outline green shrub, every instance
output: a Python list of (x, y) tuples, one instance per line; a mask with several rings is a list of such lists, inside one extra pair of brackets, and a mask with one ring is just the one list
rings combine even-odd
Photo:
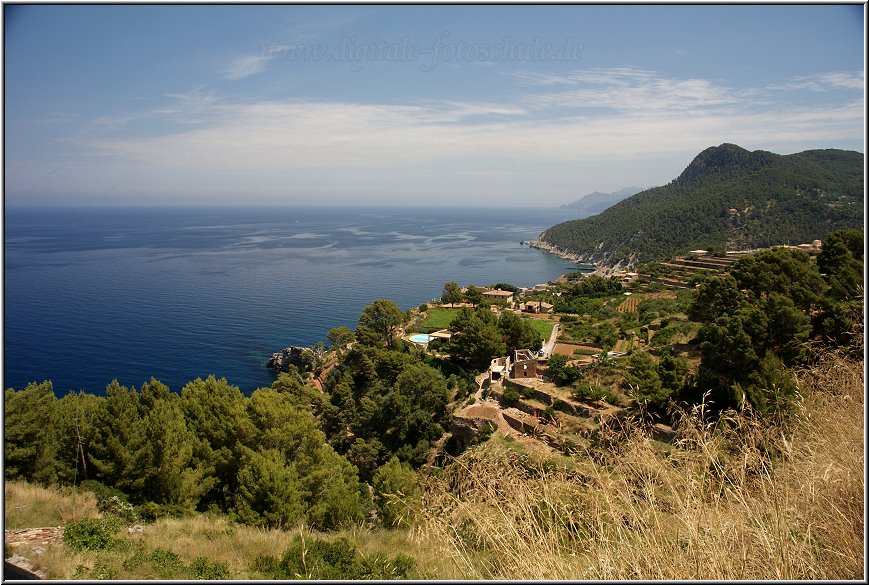
[(286, 549), (279, 563), (275, 567), (268, 558), (263, 557), (255, 563), (258, 570), (278, 579), (319, 579), (342, 580), (377, 579), (407, 579), (415, 577), (416, 563), (412, 557), (400, 554), (391, 559), (379, 552), (366, 556), (360, 554), (349, 540), (343, 537), (330, 541), (315, 539), (305, 539), (300, 536)]
[(413, 502), (419, 492), (416, 473), (406, 464), (402, 464), (394, 455), (374, 472), (371, 483), (373, 490), (374, 500), (378, 507), (381, 520), (385, 526), (410, 526), (412, 519)]
[(503, 398), (506, 403), (512, 405), (516, 404), (520, 400), (520, 395), (518, 391), (511, 387), (505, 389), (503, 393)]
[(617, 405), (620, 401), (617, 395), (609, 390), (600, 387), (586, 382), (581, 382), (574, 388), (573, 393), (574, 397), (579, 400), (604, 400), (610, 404)]
[(190, 571), (193, 575), (195, 579), (214, 580), (229, 579), (229, 573), (228, 564), (217, 562), (211, 562), (205, 557), (199, 556), (190, 564)]
[(186, 575), (186, 567), (184, 563), (176, 553), (168, 550), (158, 548), (153, 550), (145, 555), (145, 559), (153, 568), (157, 573), (161, 579), (177, 579)]
[(162, 518), (179, 518), (192, 516), (193, 512), (188, 509), (176, 504), (159, 504), (152, 502), (146, 502), (135, 507), (133, 511), (138, 517), (145, 521), (152, 522)]
[(113, 566), (102, 560), (98, 560), (90, 572), (91, 576), (96, 580), (113, 580), (117, 578), (118, 570)]
[(122, 499), (115, 495), (113, 495), (105, 499), (98, 501), (98, 509), (105, 514), (110, 514), (116, 516), (127, 523), (130, 524), (138, 522), (139, 518), (132, 504), (127, 501)]
[(101, 500), (112, 496), (116, 496), (126, 501), (128, 500), (127, 496), (122, 492), (115, 488), (107, 486), (100, 482), (95, 480), (83, 480), (78, 485), (79, 489), (85, 491), (90, 491), (95, 494), (98, 504)]
[(270, 576), (276, 576), (280, 570), (280, 562), (276, 557), (269, 555), (257, 555), (252, 564), (251, 567), (254, 571)]
[(86, 518), (65, 526), (63, 537), (63, 543), (78, 551), (89, 550), (110, 550), (115, 546), (116, 542), (114, 535), (120, 527), (120, 520), (114, 516), (106, 518)]

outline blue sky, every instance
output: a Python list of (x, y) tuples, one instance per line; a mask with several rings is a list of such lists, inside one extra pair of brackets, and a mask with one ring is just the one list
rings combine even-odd
[(726, 142), (786, 154), (814, 148), (841, 148), (864, 151), (864, 6), (753, 6), (327, 6), (20, 6), (5, 4), (5, 193), (7, 205), (328, 204), (560, 205), (592, 191), (613, 191), (629, 185), (652, 186), (669, 182), (704, 148)]

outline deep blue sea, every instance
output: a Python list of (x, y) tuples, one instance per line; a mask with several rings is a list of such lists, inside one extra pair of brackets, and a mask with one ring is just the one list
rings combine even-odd
[(80, 389), (101, 395), (111, 379), (137, 387), (153, 376), (177, 392), (188, 381), (214, 373), (247, 392), (272, 383), (274, 377), (264, 365), (271, 353), (289, 345), (308, 345), (323, 340), (331, 326), (355, 327), (362, 308), (377, 298), (390, 298), (405, 310), (439, 296), (445, 281), (485, 285), (505, 281), (522, 287), (549, 280), (578, 267), (519, 243), (568, 218), (556, 209), (513, 209), (331, 208), (5, 209), (3, 388), (21, 388), (31, 381), (52, 380), (57, 395)]

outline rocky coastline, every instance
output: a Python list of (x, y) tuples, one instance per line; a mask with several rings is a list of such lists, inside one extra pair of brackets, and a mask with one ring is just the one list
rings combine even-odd
[(290, 366), (294, 366), (300, 371), (304, 371), (314, 358), (314, 353), (310, 348), (302, 347), (292, 346), (282, 349), (281, 351), (273, 353), (266, 364), (268, 368), (278, 372), (288, 372)]
[(525, 242), (528, 246), (551, 254), (573, 263), (591, 265), (595, 267), (594, 272), (588, 273), (604, 277), (608, 276), (612, 271), (608, 266), (595, 262), (591, 257), (566, 251), (544, 240), (537, 238), (537, 239)]

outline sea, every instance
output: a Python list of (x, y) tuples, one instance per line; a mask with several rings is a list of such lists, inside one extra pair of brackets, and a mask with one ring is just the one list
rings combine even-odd
[(362, 207), (198, 208), (6, 208), (4, 219), (3, 388), (23, 388), (28, 382), (50, 380), (58, 397), (77, 389), (100, 395), (114, 378), (124, 385), (138, 387), (153, 376), (177, 392), (195, 377), (221, 376), (247, 394), (275, 380), (265, 363), (272, 353), (290, 345), (309, 346), (325, 339), (330, 327), (355, 327), (363, 308), (377, 298), (391, 299), (405, 310), (439, 297), (446, 281), (482, 285), (504, 282), (527, 287), (575, 270), (591, 270), (519, 243), (536, 238), (546, 228), (567, 219), (563, 210), (542, 208), (419, 208)]

